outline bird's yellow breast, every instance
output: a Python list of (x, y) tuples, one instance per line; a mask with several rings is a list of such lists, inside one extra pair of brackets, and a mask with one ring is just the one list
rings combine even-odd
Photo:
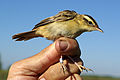
[(78, 30), (79, 30), (79, 25), (81, 25), (77, 22), (75, 22), (77, 21), (73, 19), (73, 20), (66, 21), (56, 22), (43, 26), (39, 27), (39, 28), (36, 32), (36, 34), (40, 34), (45, 37), (51, 40), (57, 39), (58, 38), (62, 36), (67, 37), (74, 38), (77, 36), (75, 35)]

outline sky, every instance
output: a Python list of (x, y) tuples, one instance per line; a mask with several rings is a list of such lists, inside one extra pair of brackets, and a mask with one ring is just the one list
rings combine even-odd
[(79, 13), (80, 14), (88, 14), (92, 16), (97, 22), (99, 26), (104, 32), (105, 33), (101, 33), (96, 31), (83, 33), (82, 35), (77, 38), (78, 43), (79, 41), (80, 48), (82, 52), (81, 58), (83, 59), (84, 63), (85, 66), (94, 70), (94, 74), (93, 72), (87, 72), (89, 73), (83, 72), (82, 74), (103, 75), (118, 76), (119, 78), (120, 74), (120, 0), (0, 0), (0, 51), (3, 67), (5, 69), (7, 69), (10, 65), (19, 60), (27, 58), (36, 54), (46, 47), (50, 45), (52, 42), (43, 38), (36, 38), (28, 41), (16, 42), (11, 38), (14, 34), (22, 32), (29, 31), (38, 23), (42, 20), (48, 17), (53, 16), (59, 12), (59, 11), (66, 10), (73, 10)]

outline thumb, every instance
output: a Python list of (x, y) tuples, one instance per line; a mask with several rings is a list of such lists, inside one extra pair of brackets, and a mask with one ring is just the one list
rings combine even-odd
[(75, 39), (73, 39), (62, 37), (63, 38), (60, 38), (55, 42), (55, 44), (56, 42), (55, 47), (58, 53), (60, 53), (62, 55), (68, 55), (74, 57), (74, 56), (78, 56), (78, 58), (81, 54), (81, 53), (78, 43)]
[(9, 75), (7, 76), (15, 76), (14, 74), (16, 73), (20, 75), (35, 76), (39, 74), (41, 74), (48, 69), (48, 67), (57, 62), (59, 59), (61, 55), (74, 55), (72, 54), (76, 55), (77, 54), (75, 53), (80, 54), (80, 50), (78, 46), (78, 44), (76, 40), (62, 37), (63, 38), (60, 38), (57, 40), (52, 44), (46, 48), (44, 49), (39, 53), (33, 56), (22, 60), (17, 62), (12, 65), (9, 71)]

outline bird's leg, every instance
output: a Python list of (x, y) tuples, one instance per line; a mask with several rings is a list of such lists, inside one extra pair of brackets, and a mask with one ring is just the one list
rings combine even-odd
[(61, 59), (60, 57), (59, 61), (61, 65), (61, 69), (63, 70), (64, 74), (65, 72), (67, 69), (67, 68), (63, 63), (63, 56), (61, 56)]
[(76, 62), (69, 56), (68, 57), (73, 63), (74, 61), (74, 64), (78, 67), (81, 72), (84, 70), (86, 70), (87, 72), (90, 71), (94, 71), (92, 70), (81, 65), (80, 65)]

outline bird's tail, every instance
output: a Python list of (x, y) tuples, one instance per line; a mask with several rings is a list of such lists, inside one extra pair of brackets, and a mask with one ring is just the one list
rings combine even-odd
[(16, 41), (23, 41), (24, 39), (24, 41), (28, 40), (32, 38), (39, 37), (43, 37), (39, 35), (37, 35), (36, 36), (35, 31), (29, 31), (27, 32), (19, 33), (12, 36), (12, 39), (16, 39)]

